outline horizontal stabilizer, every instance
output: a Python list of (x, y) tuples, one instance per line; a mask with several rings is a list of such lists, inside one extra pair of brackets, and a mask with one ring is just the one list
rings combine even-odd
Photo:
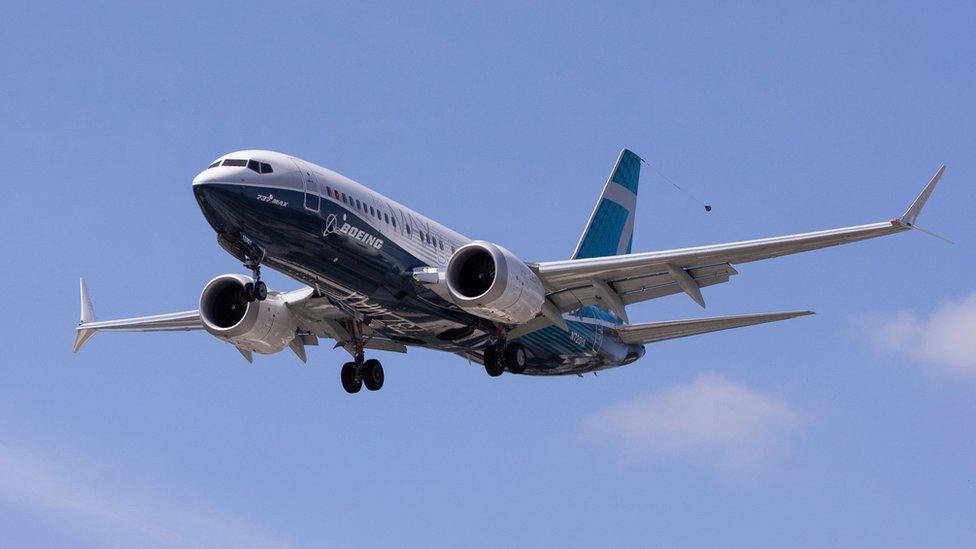
[(616, 328), (617, 333), (623, 342), (630, 344), (644, 344), (677, 338), (783, 320), (814, 314), (812, 311), (792, 311), (788, 312), (727, 316), (687, 320), (667, 321), (643, 324), (621, 326)]

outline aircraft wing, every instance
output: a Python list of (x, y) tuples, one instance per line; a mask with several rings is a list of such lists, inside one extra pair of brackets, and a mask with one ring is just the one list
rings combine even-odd
[[(331, 304), (327, 299), (315, 296), (312, 288), (306, 287), (281, 294), (288, 307), (295, 315), (298, 325), (298, 334), (292, 347), (301, 360), (306, 361), (303, 346), (318, 345), (318, 337), (332, 339), (354, 356), (352, 338), (345, 326), (349, 315)], [(97, 332), (110, 331), (148, 332), (203, 330), (204, 326), (198, 310), (103, 321), (96, 321), (86, 282), (82, 278), (80, 284), (81, 306), (81, 320), (76, 329), (76, 336), (72, 350), (77, 353)], [(402, 343), (376, 336), (370, 338), (366, 344), (366, 348), (406, 353), (406, 348)], [(243, 355), (250, 361), (250, 353), (242, 351)]]
[(889, 235), (912, 229), (921, 210), (944, 172), (944, 164), (930, 180), (916, 200), (902, 216), (885, 222), (768, 238), (721, 244), (626, 255), (536, 263), (531, 266), (547, 290), (548, 300), (561, 312), (567, 312), (585, 305), (596, 305), (611, 311), (626, 320), (624, 305), (683, 291), (704, 308), (705, 303), (699, 288), (724, 282), (737, 272), (732, 265), (777, 257)]
[(77, 328), (75, 341), (73, 345), (73, 352), (78, 352), (84, 344), (100, 331), (137, 331), (142, 332), (199, 330), (204, 328), (198, 310), (104, 321), (96, 321), (94, 315), (87, 286), (82, 278), (80, 284), (81, 308), (81, 319)]
[(643, 324), (618, 326), (615, 330), (624, 343), (635, 344), (644, 344), (724, 330), (783, 320), (814, 314), (812, 311), (793, 311), (787, 312), (741, 315), (688, 320), (667, 321)]

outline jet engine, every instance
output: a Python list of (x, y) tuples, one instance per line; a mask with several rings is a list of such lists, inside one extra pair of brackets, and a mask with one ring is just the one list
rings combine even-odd
[(456, 304), (470, 313), (487, 319), (509, 324), (519, 324), (529, 321), (541, 312), (546, 294), (541, 282), (532, 270), (510, 251), (493, 243), (482, 241), (475, 241), (458, 248), (448, 262), (445, 275), (448, 290)]
[(215, 277), (204, 288), (200, 298), (199, 307), (200, 317), (206, 330), (216, 337), (232, 344), (243, 350), (267, 354), (275, 353), (285, 348), (296, 337), (297, 321), (278, 292), (270, 292), (264, 301), (248, 301), (244, 288), (245, 284), (253, 282), (252, 277), (236, 274), (226, 274)]

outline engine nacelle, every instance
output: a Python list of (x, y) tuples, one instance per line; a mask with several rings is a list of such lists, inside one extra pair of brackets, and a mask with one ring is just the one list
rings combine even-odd
[(296, 335), (297, 321), (278, 292), (270, 292), (265, 300), (248, 302), (244, 292), (244, 285), (253, 281), (249, 276), (235, 274), (226, 274), (215, 277), (204, 288), (200, 298), (199, 307), (200, 316), (206, 330), (211, 334), (244, 350), (267, 354), (275, 353), (287, 347)]
[(486, 241), (475, 241), (461, 247), (451, 256), (446, 269), (446, 280), (448, 289), (454, 301), (463, 309), (477, 316), (508, 324), (519, 324), (529, 321), (541, 312), (546, 294), (541, 282), (532, 270), (511, 252), (500, 246)]

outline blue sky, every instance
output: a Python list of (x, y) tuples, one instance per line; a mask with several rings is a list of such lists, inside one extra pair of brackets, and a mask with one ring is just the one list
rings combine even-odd
[[(179, 547), (458, 546), (971, 546), (976, 540), (976, 441), (976, 352), (974, 132), (973, 8), (962, 4), (885, 3), (846, 6), (627, 4), (363, 5), (352, 8), (306, 4), (120, 4), (7, 6), (0, 34), (0, 144), (5, 152), (0, 220), (6, 312), (0, 319), (5, 346), (0, 387), (0, 527), (8, 546)], [(342, 351), (312, 348), (308, 367), (287, 352), (245, 363), (233, 348), (202, 334), (100, 334), (76, 357), (69, 352), (78, 313), (77, 276), (87, 276), (97, 316), (107, 318), (192, 308), (205, 281), (241, 267), (220, 249), (191, 196), (190, 180), (214, 158), (226, 151), (254, 147), (284, 151), (335, 169), (467, 234), (501, 243), (529, 261), (568, 258), (617, 153), (624, 146), (715, 207), (710, 214), (648, 168), (642, 176), (634, 243), (637, 252), (886, 220), (901, 213), (941, 162), (950, 167), (920, 222), (958, 241), (954, 247), (918, 233), (745, 266), (730, 284), (705, 290), (707, 313), (680, 295), (632, 307), (632, 322), (810, 307), (818, 316), (654, 345), (637, 365), (583, 378), (488, 378), (480, 367), (426, 351), (384, 355), (386, 388), (349, 398), (338, 383)], [(270, 273), (271, 286), (288, 290), (297, 284)]]

